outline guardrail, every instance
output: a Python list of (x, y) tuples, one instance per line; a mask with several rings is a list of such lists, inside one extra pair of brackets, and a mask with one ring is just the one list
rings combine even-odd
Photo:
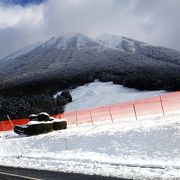
[[(133, 119), (137, 120), (143, 117), (153, 115), (160, 115), (164, 116), (170, 113), (180, 110), (180, 91), (176, 92), (174, 92), (165, 94), (163, 95), (145, 99), (141, 100), (134, 101), (126, 103), (121, 103), (97, 108), (87, 109), (79, 111), (69, 112), (65, 112), (64, 114), (54, 115), (54, 117), (59, 118), (60, 118), (64, 117), (67, 121), (68, 125), (75, 125), (80, 126), (78, 125), (89, 123), (93, 125), (96, 123), (106, 121), (114, 122), (117, 121), (124, 119)], [(0, 121), (0, 131), (3, 131), (12, 130), (14, 125), (20, 125), (28, 123), (28, 119), (20, 119), (18, 120), (4, 121)]]

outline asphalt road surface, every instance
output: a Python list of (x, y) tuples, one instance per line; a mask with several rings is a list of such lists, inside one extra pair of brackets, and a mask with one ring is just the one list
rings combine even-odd
[(126, 180), (124, 179), (109, 177), (107, 177), (91, 175), (87, 175), (71, 173), (64, 173), (51, 171), (47, 171), (30, 169), (20, 168), (16, 168), (10, 167), (0, 166), (0, 180)]

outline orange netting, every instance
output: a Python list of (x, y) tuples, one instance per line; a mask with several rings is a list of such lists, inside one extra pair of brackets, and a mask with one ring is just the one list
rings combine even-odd
[[(97, 122), (108, 121), (114, 122), (115, 121), (129, 118), (131, 119), (135, 119), (135, 120), (141, 117), (153, 115), (165, 115), (179, 110), (180, 108), (180, 92), (171, 92), (173, 93), (168, 93), (163, 95), (145, 99), (141, 100), (134, 101), (126, 103), (121, 103), (113, 105), (100, 107), (91, 109), (87, 109), (79, 111), (73, 112), (66, 112), (63, 114), (53, 115), (53, 117), (58, 118), (65, 118), (67, 121), (68, 125), (79, 125), (87, 123), (93, 124)], [(9, 120), (1, 121), (0, 122), (0, 131), (11, 130), (12, 130), (13, 126), (16, 125), (20, 125), (28, 123), (28, 119), (16, 119), (18, 120), (14, 120), (8, 121)]]

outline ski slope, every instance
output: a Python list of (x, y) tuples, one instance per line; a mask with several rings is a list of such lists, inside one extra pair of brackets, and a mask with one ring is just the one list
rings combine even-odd
[(110, 121), (101, 124), (89, 125), (84, 125), (76, 127), (70, 127), (66, 130), (30, 137), (23, 136), (19, 136), (12, 132), (0, 132), (0, 165), (30, 168), (79, 173), (128, 178), (139, 179), (180, 179), (180, 114), (172, 114), (164, 117), (160, 116), (143, 119), (137, 121), (133, 120), (116, 121), (113, 125)]
[[(99, 123), (95, 122), (94, 127), (90, 124), (75, 126), (69, 126), (67, 130), (53, 132), (41, 135), (28, 137), (18, 135), (13, 132), (0, 132), (0, 165), (20, 167), (57, 171), (70, 172), (86, 174), (93, 174), (105, 176), (134, 179), (180, 179), (180, 111), (175, 114), (170, 114), (164, 117), (160, 116), (150, 116), (146, 119), (138, 118), (138, 121), (133, 119), (117, 120), (113, 123), (109, 121)], [(116, 85), (111, 82), (103, 83), (97, 81), (77, 88), (71, 91), (73, 101), (66, 106), (66, 111), (69, 111), (101, 106), (119, 102), (125, 102), (150, 97), (164, 93), (166, 91), (139, 91), (135, 89), (126, 88), (120, 85)], [(61, 93), (60, 91), (55, 97)]]
[[(70, 111), (83, 110), (81, 109), (93, 108), (112, 104), (128, 102), (129, 101), (137, 100), (160, 95), (166, 92), (167, 91), (160, 90), (162, 91), (141, 91), (136, 89), (124, 87), (124, 86), (116, 84), (113, 84), (113, 82), (102, 82), (96, 81), (79, 87), (74, 89), (70, 92), (72, 96), (73, 101), (65, 106), (65, 110), (66, 112)], [(62, 93), (58, 91), (58, 93), (54, 95), (55, 98)]]

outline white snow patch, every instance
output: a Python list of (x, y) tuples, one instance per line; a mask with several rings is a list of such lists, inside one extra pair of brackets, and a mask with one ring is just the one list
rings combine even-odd
[(54, 122), (52, 121), (30, 121), (26, 124), (29, 125), (42, 124), (50, 124)]
[(103, 34), (99, 36), (96, 38), (96, 42), (97, 41), (106, 47), (114, 49), (117, 49), (123, 51), (125, 50), (122, 48), (121, 47), (121, 43), (123, 39), (123, 38), (124, 37), (115, 35), (107, 34)]
[(79, 50), (81, 47), (85, 47), (89, 42), (95, 42), (94, 40), (79, 33), (69, 33), (67, 34), (62, 37), (61, 38), (61, 39), (58, 45), (57, 46), (58, 50), (60, 48), (66, 49), (64, 48), (67, 48), (68, 44), (72, 39), (72, 38), (76, 38), (76, 46)]
[(134, 41), (131, 41), (126, 39), (127, 44), (128, 42), (130, 52), (135, 52), (136, 50)]
[[(140, 91), (136, 89), (130, 88), (125, 87), (121, 85), (113, 84), (113, 82), (101, 82), (95, 81), (97, 82), (90, 83), (72, 90), (71, 93), (73, 101), (65, 106), (65, 111), (72, 111), (84, 109), (89, 108), (93, 108), (111, 104), (128, 102), (129, 101), (135, 100), (142, 99), (159, 95), (165, 93), (165, 91)], [(62, 93), (58, 91), (58, 93), (54, 95), (55, 98)]]
[(41, 124), (50, 124), (54, 122), (62, 122), (67, 120), (63, 118), (61, 119), (59, 119), (51, 117), (51, 121), (33, 121), (33, 120), (28, 122), (27, 125)]
[(76, 33), (67, 33), (62, 36), (58, 37), (54, 37), (49, 40), (42, 45), (44, 47), (50, 47), (56, 45), (57, 49), (65, 49), (67, 48), (69, 43), (74, 39), (76, 38), (76, 47), (79, 49), (86, 46), (89, 42), (93, 42), (96, 43), (96, 41), (91, 38), (88, 37), (83, 35), (84, 34)]
[(63, 118), (61, 119), (54, 118), (52, 121), (53, 122), (62, 122), (67, 120)]
[(112, 176), (122, 178), (145, 179), (180, 179), (180, 114), (172, 114), (165, 117), (160, 117), (138, 120), (125, 120), (112, 124), (104, 124), (91, 126), (69, 127), (67, 130), (59, 131), (41, 135), (28, 137), (16, 135), (14, 132), (0, 132), (0, 165), (20, 167), (69, 172), (73, 172), (87, 174), (94, 174), (106, 176)]

